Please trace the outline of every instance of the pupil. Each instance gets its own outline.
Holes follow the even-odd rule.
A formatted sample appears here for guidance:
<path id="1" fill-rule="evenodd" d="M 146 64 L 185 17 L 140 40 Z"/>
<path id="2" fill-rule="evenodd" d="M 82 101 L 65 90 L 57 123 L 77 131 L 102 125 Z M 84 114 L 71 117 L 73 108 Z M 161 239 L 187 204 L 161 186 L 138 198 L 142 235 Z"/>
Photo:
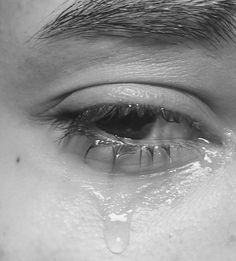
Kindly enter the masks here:
<path id="1" fill-rule="evenodd" d="M 101 119 L 96 122 L 96 126 L 100 129 L 110 134 L 125 138 L 138 139 L 143 139 L 147 137 L 150 133 L 157 118 L 158 117 L 157 112 L 155 112 L 149 108 L 142 108 L 141 106 L 137 107 L 131 106 L 132 107 L 127 106 L 123 106 L 116 108 L 109 114 L 105 117 Z"/>

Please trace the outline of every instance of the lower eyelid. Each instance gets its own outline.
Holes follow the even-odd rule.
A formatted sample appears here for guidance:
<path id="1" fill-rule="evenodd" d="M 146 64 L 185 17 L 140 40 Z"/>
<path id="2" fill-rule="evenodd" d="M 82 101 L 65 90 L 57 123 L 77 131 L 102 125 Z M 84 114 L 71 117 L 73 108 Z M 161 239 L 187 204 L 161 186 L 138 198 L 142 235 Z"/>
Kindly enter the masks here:
<path id="1" fill-rule="evenodd" d="M 172 143 L 169 140 L 168 143 L 163 142 L 162 145 L 157 146 L 143 146 L 119 144 L 112 143 L 107 141 L 97 140 L 94 137 L 94 140 L 81 136 L 76 136 L 69 141 L 65 149 L 70 151 L 72 153 L 78 155 L 85 164 L 99 171 L 110 173 L 110 172 L 135 173 L 139 173 L 144 172 L 148 173 L 165 171 L 177 167 L 181 167 L 191 162 L 204 160 L 207 154 L 207 159 L 212 159 L 212 162 L 216 156 L 212 151 L 217 151 L 203 140 L 199 143 L 189 142 L 183 140 L 181 145 L 180 141 Z M 142 150 L 142 158 L 140 163 L 140 153 Z M 150 151 L 149 151 L 153 147 L 153 156 Z M 123 153 L 119 148 L 123 147 Z"/>
<path id="2" fill-rule="evenodd" d="M 126 171 L 128 173 L 138 173 L 145 174 L 158 173 L 164 171 L 168 171 L 174 168 L 181 168 L 187 164 L 198 161 L 203 163 L 207 166 L 219 166 L 224 164 L 224 159 L 228 157 L 228 160 L 231 156 L 231 147 L 229 147 L 235 143 L 230 143 L 231 139 L 231 134 L 229 131 L 227 144 L 230 144 L 227 149 L 225 145 L 220 145 L 214 144 L 203 138 L 190 142 L 185 141 L 187 140 L 163 140 L 159 141 L 159 147 L 164 146 L 170 147 L 172 159 L 168 159 L 167 154 L 162 148 L 161 153 L 158 159 L 161 161 L 149 166 L 150 158 L 146 153 L 142 160 L 142 168 L 140 171 L 140 164 L 138 161 L 138 157 L 132 156 L 132 158 L 127 157 L 117 163 L 119 167 L 114 171 L 122 171 L 124 175 Z M 84 163 L 88 167 L 100 172 L 110 173 L 113 168 L 112 166 L 113 162 L 112 147 L 114 144 L 112 137 L 108 138 L 105 134 L 102 135 L 94 129 L 89 137 L 83 134 L 76 132 L 65 140 L 61 140 L 61 145 L 58 146 L 68 155 L 71 155 L 71 159 L 75 159 L 77 163 L 82 167 Z M 97 141 L 97 145 L 102 144 L 100 148 L 96 148 L 93 153 L 88 156 L 88 161 L 85 161 L 85 154 L 91 144 Z M 132 161 L 133 164 L 137 162 L 137 166 L 132 166 L 127 169 L 124 167 Z M 59 135 L 61 135 L 68 126 L 64 126 L 62 131 L 59 127 Z M 185 149 L 177 150 L 180 143 Z M 107 145 L 107 152 L 103 153 L 104 145 Z M 137 144 L 129 144 L 133 146 L 137 146 Z M 144 148 L 146 151 L 148 144 Z M 226 154 L 226 148 L 228 151 Z"/>

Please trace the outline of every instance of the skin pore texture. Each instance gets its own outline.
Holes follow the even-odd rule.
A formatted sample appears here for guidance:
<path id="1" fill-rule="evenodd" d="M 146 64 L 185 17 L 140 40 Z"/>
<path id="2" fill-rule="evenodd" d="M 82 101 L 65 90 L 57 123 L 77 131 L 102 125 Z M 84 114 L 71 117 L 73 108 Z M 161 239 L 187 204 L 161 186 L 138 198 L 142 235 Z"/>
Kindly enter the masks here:
<path id="1" fill-rule="evenodd" d="M 46 42 L 36 42 L 30 38 L 47 22 L 49 16 L 65 1 L 57 0 L 0 0 L 0 173 L 0 261 L 7 261 L 71 261 L 116 260 L 139 261 L 143 260 L 182 261 L 228 261 L 236 259 L 236 163 L 234 156 L 234 136 L 236 132 L 236 45 L 230 40 L 222 43 L 217 47 L 192 41 L 175 45 L 151 44 L 146 41 L 128 39 L 120 37 L 104 37 L 97 39 L 75 39 Z M 188 96 L 181 95 L 184 91 L 197 97 L 203 101 L 195 108 L 205 108 L 201 103 L 208 104 L 213 114 L 202 113 L 207 120 L 227 141 L 227 151 L 210 161 L 207 152 L 204 159 L 205 165 L 196 165 L 159 177 L 153 177 L 146 181 L 134 175 L 116 175 L 112 178 L 100 173 L 96 168 L 89 168 L 79 161 L 76 153 L 79 148 L 72 146 L 62 149 L 56 141 L 61 131 L 51 128 L 48 123 L 42 125 L 36 116 L 59 102 L 64 94 L 88 86 L 98 87 L 75 92 L 64 103 L 63 107 L 86 106 L 107 101 L 114 102 L 117 97 L 123 101 L 132 99 L 139 102 L 158 99 L 159 105 L 166 103 L 165 97 L 175 96 L 175 101 L 167 106 L 173 107 L 186 97 L 185 107 L 179 105 L 179 110 L 186 110 L 192 106 Z M 189 109 L 190 113 L 197 114 L 197 110 Z M 179 94 L 173 94 L 176 89 Z M 121 240 L 119 245 L 117 238 Z"/>

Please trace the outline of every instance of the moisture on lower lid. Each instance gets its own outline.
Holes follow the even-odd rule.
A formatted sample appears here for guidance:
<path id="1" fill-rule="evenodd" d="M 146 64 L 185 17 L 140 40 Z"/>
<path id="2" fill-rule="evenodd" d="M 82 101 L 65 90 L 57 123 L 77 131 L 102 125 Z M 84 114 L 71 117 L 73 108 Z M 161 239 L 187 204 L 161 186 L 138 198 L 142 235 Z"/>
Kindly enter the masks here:
<path id="1" fill-rule="evenodd" d="M 211 178 L 215 170 L 223 166 L 232 157 L 230 153 L 228 157 L 214 150 L 209 150 L 204 147 L 204 154 L 201 160 L 194 161 L 180 168 L 147 176 L 133 175 L 123 176 L 125 175 L 109 175 L 98 182 L 89 181 L 83 184 L 83 188 L 88 192 L 92 200 L 96 205 L 103 221 L 103 229 L 104 239 L 107 246 L 108 250 L 114 254 L 121 254 L 128 248 L 130 240 L 131 222 L 134 214 L 139 210 L 143 209 L 146 211 L 158 211 L 162 206 L 162 209 L 176 203 L 185 196 L 195 185 L 196 187 L 205 180 L 208 184 L 208 178 Z"/>
<path id="2" fill-rule="evenodd" d="M 101 183 L 87 183 L 84 187 L 91 197 L 92 201 L 96 203 L 97 207 L 103 221 L 103 230 L 104 240 L 109 251 L 114 254 L 122 254 L 128 247 L 130 242 L 131 224 L 134 215 L 139 210 L 144 208 L 150 211 L 155 211 L 164 206 L 168 207 L 185 196 L 193 185 L 197 185 L 201 180 L 211 176 L 212 170 L 208 167 L 201 167 L 200 162 L 195 162 L 178 171 L 163 175 L 158 175 L 152 179 L 148 180 L 144 179 L 134 182 L 130 180 L 115 178 L 109 178 L 105 181 Z"/>

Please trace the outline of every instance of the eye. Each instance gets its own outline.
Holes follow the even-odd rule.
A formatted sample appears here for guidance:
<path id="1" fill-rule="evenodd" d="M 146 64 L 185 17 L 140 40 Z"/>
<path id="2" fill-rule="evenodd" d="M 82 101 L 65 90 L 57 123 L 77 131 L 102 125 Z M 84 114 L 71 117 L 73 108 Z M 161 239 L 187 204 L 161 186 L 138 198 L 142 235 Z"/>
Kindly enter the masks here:
<path id="1" fill-rule="evenodd" d="M 58 141 L 63 150 L 71 153 L 76 156 L 78 160 L 90 168 L 107 173 L 140 174 L 157 173 L 182 167 L 190 163 L 198 161 L 210 163 L 216 158 L 216 151 L 221 150 L 225 146 L 224 142 L 219 134 L 205 119 L 201 119 L 201 113 L 191 112 L 191 110 L 184 112 L 183 108 L 175 102 L 176 110 L 170 104 L 168 100 L 166 106 L 162 105 L 151 104 L 138 102 L 128 102 L 128 98 L 117 101 L 113 97 L 111 102 L 106 101 L 95 105 L 85 106 L 81 108 L 81 105 L 77 106 L 73 101 L 66 101 L 67 105 L 47 115 L 43 118 L 50 122 L 53 126 L 61 131 Z M 194 103 L 191 99 L 189 103 Z M 202 117 L 206 117 L 206 112 Z"/>

